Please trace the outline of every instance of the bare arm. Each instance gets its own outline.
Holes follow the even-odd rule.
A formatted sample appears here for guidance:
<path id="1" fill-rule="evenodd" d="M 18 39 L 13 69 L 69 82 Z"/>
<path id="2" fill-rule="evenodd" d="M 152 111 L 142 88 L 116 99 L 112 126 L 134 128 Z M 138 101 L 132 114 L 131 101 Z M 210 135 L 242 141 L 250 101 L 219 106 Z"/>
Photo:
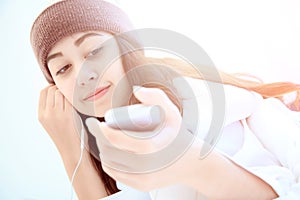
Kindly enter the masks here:
<path id="1" fill-rule="evenodd" d="M 206 196 L 210 199 L 239 199 L 250 200 L 255 199 L 259 200 L 261 199 L 266 200 L 273 199 L 277 197 L 277 195 L 270 185 L 269 185 L 258 177 L 252 174 L 234 163 L 216 151 L 212 151 L 205 159 L 195 159 L 199 154 L 199 146 L 203 145 L 201 141 L 197 141 L 190 150 L 191 150 L 188 156 L 189 158 L 190 166 L 192 166 L 192 169 L 186 170 L 190 172 L 188 175 L 189 179 L 185 180 L 186 184 L 191 186 L 197 189 L 201 193 Z"/>
<path id="2" fill-rule="evenodd" d="M 80 164 L 75 177 L 74 179 L 73 186 L 79 199 L 84 200 L 99 199 L 107 196 L 104 186 L 93 165 L 90 159 L 89 154 L 85 149 L 84 151 L 83 158 L 81 163 Z M 62 155 L 62 157 L 66 171 L 70 180 L 71 180 L 74 170 L 77 164 L 77 160 L 70 159 L 68 155 Z"/>
<path id="3" fill-rule="evenodd" d="M 193 170 L 186 170 L 192 172 L 188 176 L 192 178 L 185 181 L 187 184 L 195 188 L 210 199 L 224 199 L 224 197 L 231 199 L 273 199 L 278 196 L 271 186 L 261 179 L 233 162 L 224 156 L 216 150 L 213 150 L 204 160 L 196 159 L 194 158 L 199 157 L 200 147 L 202 147 L 203 142 L 198 140 L 191 149 L 191 156 L 189 161 L 193 167 Z M 228 85 L 224 85 L 224 89 L 226 101 L 226 106 L 227 114 L 225 122 L 225 126 L 235 121 L 246 118 L 252 115 L 259 107 L 261 105 L 262 99 L 259 95 L 240 88 Z"/>
<path id="4" fill-rule="evenodd" d="M 266 178 L 273 180 L 278 189 L 279 194 L 282 199 L 300 199 L 300 155 L 300 129 L 292 115 L 291 111 L 283 104 L 279 100 L 272 98 L 263 101 L 259 109 L 247 119 L 249 126 L 258 139 L 259 139 L 266 149 L 272 153 L 280 163 L 283 172 L 278 172 L 274 171 L 270 177 L 270 175 Z"/>
<path id="5" fill-rule="evenodd" d="M 40 94 L 38 119 L 55 144 L 61 156 L 67 173 L 70 179 L 72 176 L 80 156 L 80 142 L 78 132 L 80 129 L 80 123 L 78 123 L 79 117 L 69 102 L 64 97 L 54 85 L 46 87 Z M 73 184 L 78 197 L 81 200 L 85 200 L 98 199 L 107 196 L 102 182 L 91 162 L 88 152 L 84 150 L 83 158 L 75 177 Z"/>

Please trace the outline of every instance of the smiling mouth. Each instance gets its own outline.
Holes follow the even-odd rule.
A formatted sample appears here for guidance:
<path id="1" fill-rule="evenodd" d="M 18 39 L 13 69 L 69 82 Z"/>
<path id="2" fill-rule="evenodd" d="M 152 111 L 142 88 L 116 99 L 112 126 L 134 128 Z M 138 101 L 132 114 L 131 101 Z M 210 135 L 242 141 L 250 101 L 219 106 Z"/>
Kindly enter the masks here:
<path id="1" fill-rule="evenodd" d="M 98 99 L 105 95 L 108 90 L 109 89 L 111 85 L 110 85 L 103 87 L 99 88 L 94 92 L 88 95 L 82 100 L 87 101 L 93 101 Z"/>

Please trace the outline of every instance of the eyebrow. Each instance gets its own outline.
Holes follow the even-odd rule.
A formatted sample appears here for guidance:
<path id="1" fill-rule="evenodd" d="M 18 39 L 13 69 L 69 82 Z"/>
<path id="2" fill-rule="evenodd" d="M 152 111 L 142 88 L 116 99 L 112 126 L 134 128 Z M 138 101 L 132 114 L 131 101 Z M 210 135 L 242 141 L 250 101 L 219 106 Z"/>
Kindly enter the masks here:
<path id="1" fill-rule="evenodd" d="M 77 39 L 74 43 L 75 46 L 77 46 L 81 45 L 86 38 L 94 36 L 103 36 L 103 35 L 99 33 L 91 32 L 92 33 L 88 33 L 83 35 Z M 64 55 L 60 52 L 56 53 L 55 53 L 47 57 L 46 61 L 47 63 L 52 59 L 56 58 L 57 57 L 63 56 Z"/>
<path id="2" fill-rule="evenodd" d="M 60 52 L 53 54 L 47 57 L 46 61 L 47 63 L 52 59 L 56 58 L 57 57 L 63 56 L 64 55 Z"/>
<path id="3" fill-rule="evenodd" d="M 81 45 L 86 38 L 94 36 L 104 36 L 102 34 L 98 33 L 97 33 L 91 32 L 93 33 L 88 33 L 83 35 L 77 39 L 77 40 L 73 43 L 77 46 Z"/>

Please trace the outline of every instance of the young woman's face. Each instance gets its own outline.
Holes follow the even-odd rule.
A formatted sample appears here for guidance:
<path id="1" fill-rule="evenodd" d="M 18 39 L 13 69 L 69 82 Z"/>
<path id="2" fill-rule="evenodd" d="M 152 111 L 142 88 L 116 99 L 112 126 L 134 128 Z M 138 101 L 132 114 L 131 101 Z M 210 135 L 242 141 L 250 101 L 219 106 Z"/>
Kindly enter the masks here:
<path id="1" fill-rule="evenodd" d="M 117 100 L 113 104 L 113 106 L 119 106 L 126 105 L 131 94 L 132 90 L 127 81 L 123 68 L 121 59 L 119 56 L 119 49 L 116 40 L 109 33 L 103 32 L 84 32 L 74 34 L 59 41 L 51 50 L 48 55 L 47 62 L 50 72 L 56 85 L 71 104 L 80 112 L 87 115 L 102 117 L 108 109 L 112 108 L 112 99 Z"/>

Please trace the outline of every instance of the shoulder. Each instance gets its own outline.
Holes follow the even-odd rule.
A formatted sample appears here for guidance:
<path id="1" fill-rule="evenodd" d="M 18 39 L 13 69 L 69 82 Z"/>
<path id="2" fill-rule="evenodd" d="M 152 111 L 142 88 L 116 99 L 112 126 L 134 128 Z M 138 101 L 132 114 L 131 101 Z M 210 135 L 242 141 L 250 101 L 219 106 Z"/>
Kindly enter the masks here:
<path id="1" fill-rule="evenodd" d="M 263 100 L 262 96 L 259 94 L 245 89 L 230 85 L 221 83 L 217 83 L 188 77 L 182 77 L 186 84 L 177 84 L 181 91 L 184 97 L 189 98 L 193 95 L 189 94 L 186 87 L 190 87 L 193 92 L 195 98 L 196 96 L 201 105 L 204 104 L 214 106 L 210 103 L 215 102 L 222 103 L 226 110 L 225 111 L 227 116 L 227 120 L 226 125 L 236 121 L 249 117 L 259 106 Z M 213 97 L 218 98 L 213 102 Z M 211 95 L 214 93 L 214 96 Z"/>
<path id="2" fill-rule="evenodd" d="M 199 93 L 206 91 L 207 92 L 211 92 L 216 88 L 221 88 L 224 92 L 224 93 L 227 97 L 228 98 L 234 98 L 238 96 L 240 100 L 249 99 L 255 100 L 260 102 L 262 100 L 262 96 L 259 94 L 255 92 L 248 90 L 235 86 L 227 84 L 215 82 L 208 81 L 200 79 L 193 78 L 184 76 L 185 77 L 180 77 L 181 82 L 179 81 L 182 84 L 178 84 L 175 86 L 182 86 L 183 81 L 186 85 L 187 83 L 195 93 L 196 97 Z"/>
<path id="3" fill-rule="evenodd" d="M 257 109 L 250 116 L 247 120 L 248 125 L 256 136 L 261 140 L 265 147 L 279 155 L 287 151 L 287 148 L 293 144 L 297 143 L 300 148 L 300 128 L 295 122 L 292 117 L 291 112 L 285 105 L 278 100 L 273 98 L 269 99 L 264 99 Z"/>

